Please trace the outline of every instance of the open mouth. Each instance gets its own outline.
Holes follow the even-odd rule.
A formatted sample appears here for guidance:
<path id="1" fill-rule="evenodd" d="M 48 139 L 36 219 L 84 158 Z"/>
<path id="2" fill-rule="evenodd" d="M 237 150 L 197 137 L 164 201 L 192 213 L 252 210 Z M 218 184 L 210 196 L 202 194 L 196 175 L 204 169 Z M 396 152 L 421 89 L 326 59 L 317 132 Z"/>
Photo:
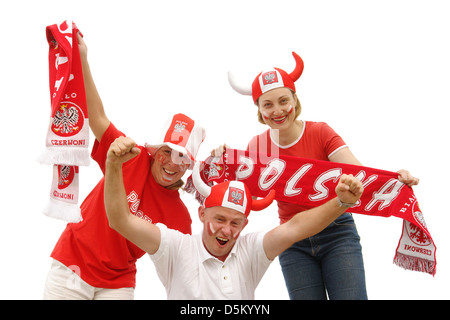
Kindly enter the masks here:
<path id="1" fill-rule="evenodd" d="M 172 183 L 176 176 L 177 172 L 171 171 L 165 168 L 162 168 L 163 173 L 162 174 L 162 178 L 165 182 Z"/>
<path id="2" fill-rule="evenodd" d="M 287 116 L 286 114 L 285 116 L 274 118 L 272 118 L 272 121 L 278 124 L 281 124 L 286 120 Z"/>
<path id="3" fill-rule="evenodd" d="M 174 175 L 177 173 L 172 171 L 171 171 L 164 168 L 163 167 L 164 172 L 168 174 L 169 175 Z"/>
<path id="4" fill-rule="evenodd" d="M 216 239 L 220 246 L 225 246 L 229 240 L 227 239 L 222 238 L 220 237 L 216 237 Z"/>

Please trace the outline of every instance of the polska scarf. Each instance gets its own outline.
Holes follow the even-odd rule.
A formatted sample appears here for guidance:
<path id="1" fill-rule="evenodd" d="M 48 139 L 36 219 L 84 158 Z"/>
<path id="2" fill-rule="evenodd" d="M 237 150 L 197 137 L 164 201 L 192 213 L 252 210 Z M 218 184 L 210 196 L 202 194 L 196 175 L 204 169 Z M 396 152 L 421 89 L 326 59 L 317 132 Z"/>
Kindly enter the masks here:
<path id="1" fill-rule="evenodd" d="M 81 222 L 81 214 L 78 205 L 78 166 L 89 166 L 89 128 L 87 107 L 81 61 L 78 47 L 77 34 L 79 30 L 72 21 L 65 21 L 60 24 L 49 25 L 46 29 L 46 34 L 49 47 L 49 78 L 51 105 L 51 113 L 50 122 L 47 132 L 45 153 L 37 160 L 44 164 L 54 165 L 52 186 L 49 203 L 44 210 L 45 214 L 55 218 L 59 218 L 71 222 Z"/>
<path id="2" fill-rule="evenodd" d="M 250 189 L 253 196 L 265 197 L 271 189 L 275 189 L 276 193 L 275 200 L 304 205 L 310 208 L 317 207 L 335 197 L 334 190 L 342 174 L 352 174 L 362 182 L 365 189 L 363 194 L 359 201 L 347 211 L 354 213 L 376 216 L 388 217 L 393 216 L 403 219 L 402 235 L 399 242 L 394 259 L 395 264 L 406 269 L 424 272 L 434 275 L 436 271 L 436 248 L 426 225 L 416 197 L 412 189 L 399 181 L 397 173 L 359 166 L 280 155 L 273 157 L 266 154 L 232 149 L 228 149 L 221 157 L 210 157 L 205 160 L 201 176 L 204 181 L 210 184 L 231 180 L 242 180 Z M 192 193 L 196 191 L 189 177 L 185 190 Z M 199 201 L 201 196 L 197 192 L 196 196 Z"/>

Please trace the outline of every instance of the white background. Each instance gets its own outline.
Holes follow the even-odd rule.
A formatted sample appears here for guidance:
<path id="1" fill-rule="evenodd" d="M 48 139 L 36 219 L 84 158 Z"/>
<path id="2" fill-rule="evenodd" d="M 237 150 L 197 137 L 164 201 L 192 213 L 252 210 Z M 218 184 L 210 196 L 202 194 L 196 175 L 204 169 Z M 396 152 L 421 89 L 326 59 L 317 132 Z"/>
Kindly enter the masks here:
<path id="1" fill-rule="evenodd" d="M 437 273 L 435 277 L 417 272 L 406 271 L 391 264 L 403 225 L 400 219 L 355 215 L 363 249 L 369 299 L 449 299 L 450 269 L 448 186 L 448 120 L 450 74 L 449 13 L 447 1 L 428 0 L 328 1 L 279 0 L 275 1 L 181 1 L 2 1 L 0 11 L 1 48 L 0 53 L 0 128 L 3 141 L 0 161 L 1 199 L 0 242 L 0 299 L 41 299 L 50 261 L 49 255 L 65 226 L 65 222 L 46 217 L 41 213 L 51 187 L 52 168 L 34 161 L 44 149 L 44 142 L 49 121 L 48 54 L 45 26 L 72 19 L 84 34 L 91 68 L 108 116 L 122 130 L 141 144 L 152 141 L 160 130 L 161 123 L 175 112 L 184 112 L 203 125 L 208 133 L 198 157 L 203 160 L 215 146 L 225 142 L 235 148 L 245 148 L 250 138 L 266 129 L 256 121 L 256 109 L 250 97 L 240 96 L 231 89 L 227 80 L 228 69 L 250 82 L 264 66 L 279 67 L 289 72 L 294 69 L 293 50 L 301 55 L 305 63 L 304 73 L 296 85 L 303 109 L 300 119 L 326 122 L 340 134 L 360 161 L 367 166 L 394 171 L 405 168 L 420 179 L 420 185 L 414 188 L 429 229 L 437 246 Z M 156 275 L 150 259 L 145 255 L 138 263 L 136 299 L 165 299 L 165 292 Z M 274 261 L 256 291 L 257 299 L 288 299 L 278 261 Z M 272 206 L 263 212 L 251 214 L 247 231 L 271 228 L 278 224 L 276 209 Z M 80 168 L 80 200 L 84 198 L 102 175 L 93 161 L 90 166 Z M 190 195 L 182 195 L 194 221 L 194 233 L 201 230 L 197 215 L 197 204 Z"/>

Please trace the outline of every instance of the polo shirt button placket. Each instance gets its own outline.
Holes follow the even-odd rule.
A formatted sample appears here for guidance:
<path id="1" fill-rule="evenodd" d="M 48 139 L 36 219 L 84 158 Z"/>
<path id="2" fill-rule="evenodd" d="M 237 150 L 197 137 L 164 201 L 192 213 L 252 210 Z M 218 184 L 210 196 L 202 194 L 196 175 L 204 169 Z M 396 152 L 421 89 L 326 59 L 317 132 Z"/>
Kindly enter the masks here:
<path id="1" fill-rule="evenodd" d="M 231 277 L 229 272 L 229 268 L 225 265 L 222 265 L 220 272 L 222 281 L 221 280 L 222 288 L 223 292 L 231 292 L 232 290 L 232 284 Z"/>

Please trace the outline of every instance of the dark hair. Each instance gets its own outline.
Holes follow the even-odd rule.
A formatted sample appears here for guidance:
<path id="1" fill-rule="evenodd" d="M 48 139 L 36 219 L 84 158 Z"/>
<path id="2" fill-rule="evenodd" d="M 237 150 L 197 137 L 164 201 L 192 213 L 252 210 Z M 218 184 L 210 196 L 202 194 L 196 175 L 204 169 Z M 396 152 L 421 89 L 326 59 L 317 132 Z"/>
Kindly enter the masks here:
<path id="1" fill-rule="evenodd" d="M 180 179 L 181 180 L 179 180 L 173 184 L 169 186 L 166 187 L 166 189 L 171 190 L 178 190 L 184 185 L 184 181 Z"/>

